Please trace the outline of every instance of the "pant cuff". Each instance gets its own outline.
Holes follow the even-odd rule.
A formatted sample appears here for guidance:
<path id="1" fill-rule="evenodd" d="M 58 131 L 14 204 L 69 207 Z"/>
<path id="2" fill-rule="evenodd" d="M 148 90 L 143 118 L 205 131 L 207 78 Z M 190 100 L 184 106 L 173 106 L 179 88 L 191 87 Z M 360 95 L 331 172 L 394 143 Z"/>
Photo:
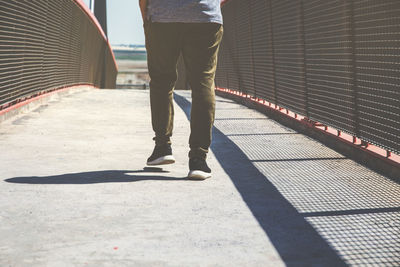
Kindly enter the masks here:
<path id="1" fill-rule="evenodd" d="M 158 136 L 154 137 L 153 139 L 155 142 L 156 146 L 161 146 L 169 144 L 171 144 L 171 141 L 169 137 L 156 137 Z"/>
<path id="2" fill-rule="evenodd" d="M 189 152 L 189 158 L 193 158 L 197 157 L 199 158 L 206 159 L 207 157 L 208 149 L 205 149 L 200 147 L 198 148 L 191 148 L 191 150 Z"/>

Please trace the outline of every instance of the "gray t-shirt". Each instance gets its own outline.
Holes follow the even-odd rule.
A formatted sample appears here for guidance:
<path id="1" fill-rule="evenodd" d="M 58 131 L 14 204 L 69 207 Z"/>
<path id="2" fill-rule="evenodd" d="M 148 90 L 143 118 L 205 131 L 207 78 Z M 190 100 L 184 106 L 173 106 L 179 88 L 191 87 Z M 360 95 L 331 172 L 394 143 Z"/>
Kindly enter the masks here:
<path id="1" fill-rule="evenodd" d="M 148 7 L 147 11 L 148 15 L 148 19 L 154 22 L 159 22 L 168 23 L 172 22 L 193 23 L 217 23 L 222 24 L 223 21 L 220 6 L 220 0 L 148 0 Z"/>

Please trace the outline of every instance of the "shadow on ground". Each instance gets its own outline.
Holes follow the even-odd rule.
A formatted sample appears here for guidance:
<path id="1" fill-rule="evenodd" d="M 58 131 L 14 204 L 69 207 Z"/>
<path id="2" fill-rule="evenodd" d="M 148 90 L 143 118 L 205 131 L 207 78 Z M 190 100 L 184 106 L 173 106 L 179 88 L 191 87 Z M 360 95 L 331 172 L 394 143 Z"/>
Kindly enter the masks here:
<path id="1" fill-rule="evenodd" d="M 264 231 L 287 266 L 344 266 L 346 265 L 333 249 L 306 220 L 303 215 L 299 213 L 265 176 L 257 169 L 242 150 L 218 129 L 214 127 L 213 132 L 213 144 L 211 148 L 215 156 L 226 173 L 227 173 L 241 195 L 248 207 Z M 176 102 L 184 111 L 189 119 L 191 104 L 185 97 L 175 94 L 174 98 Z"/>
<path id="2" fill-rule="evenodd" d="M 4 180 L 11 183 L 36 184 L 85 184 L 106 183 L 110 183 L 133 182 L 147 180 L 174 181 L 190 180 L 185 177 L 173 177 L 151 174 L 154 173 L 169 173 L 161 168 L 145 168 L 142 170 L 110 170 L 87 172 L 63 174 L 61 175 L 47 176 L 17 177 Z M 142 175 L 146 173 L 152 175 Z"/>

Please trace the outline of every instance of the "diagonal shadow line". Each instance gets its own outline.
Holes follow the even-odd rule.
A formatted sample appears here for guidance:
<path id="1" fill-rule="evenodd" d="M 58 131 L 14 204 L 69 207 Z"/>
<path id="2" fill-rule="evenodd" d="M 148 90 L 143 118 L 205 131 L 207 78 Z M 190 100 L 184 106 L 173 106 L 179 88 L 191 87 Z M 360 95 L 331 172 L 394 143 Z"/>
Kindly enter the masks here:
<path id="1" fill-rule="evenodd" d="M 348 159 L 345 157 L 329 157 L 325 158 L 303 158 L 285 159 L 271 159 L 253 160 L 249 160 L 252 162 L 280 162 L 297 161 L 308 161 L 333 160 L 343 160 Z"/>
<path id="2" fill-rule="evenodd" d="M 380 208 L 360 209 L 347 210 L 329 211 L 314 212 L 310 212 L 300 213 L 305 217 L 317 217 L 334 216 L 353 215 L 366 214 L 385 213 L 396 212 L 400 212 L 400 207 L 389 207 L 387 208 Z"/>
<path id="3" fill-rule="evenodd" d="M 136 175 L 139 173 L 165 173 L 169 172 L 161 169 L 157 170 L 159 168 L 145 168 L 142 170 L 110 170 L 86 172 L 61 174 L 62 175 L 42 176 L 18 177 L 11 178 L 3 180 L 10 183 L 33 184 L 85 184 L 106 183 L 110 183 L 133 182 L 147 180 L 172 181 L 185 181 L 190 180 L 185 177 L 181 178 L 177 177 L 171 177 L 159 175 Z"/>
<path id="4" fill-rule="evenodd" d="M 342 259 L 338 256 L 334 249 L 330 246 L 306 220 L 275 187 L 253 164 L 238 146 L 234 143 L 219 130 L 213 127 L 213 143 L 211 148 L 216 158 L 224 170 L 229 176 L 235 186 L 250 210 L 287 266 L 346 266 Z M 188 119 L 190 118 L 191 103 L 186 99 L 180 95 L 174 94 L 175 101 L 182 109 L 185 113 Z"/>

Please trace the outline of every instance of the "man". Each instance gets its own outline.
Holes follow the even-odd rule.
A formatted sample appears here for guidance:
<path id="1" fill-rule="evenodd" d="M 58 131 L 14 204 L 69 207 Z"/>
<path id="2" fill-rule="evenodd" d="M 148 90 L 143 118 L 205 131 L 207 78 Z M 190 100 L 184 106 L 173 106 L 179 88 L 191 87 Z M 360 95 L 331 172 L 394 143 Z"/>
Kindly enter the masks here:
<path id="1" fill-rule="evenodd" d="M 215 107 L 215 101 L 214 82 L 218 49 L 223 35 L 222 18 L 220 7 L 220 0 L 139 0 L 144 23 L 150 80 L 150 96 L 152 124 L 155 135 L 155 149 L 147 161 L 147 165 L 155 165 L 170 164 L 175 162 L 172 152 L 170 136 L 172 136 L 174 111 L 173 106 L 173 91 L 177 77 L 177 62 L 181 53 L 183 57 L 189 84 L 192 90 L 191 131 L 189 142 L 190 149 L 189 156 L 189 172 L 188 177 L 194 179 L 205 179 L 211 177 L 211 171 L 206 162 L 206 158 L 211 142 L 211 132 L 214 121 Z"/>

